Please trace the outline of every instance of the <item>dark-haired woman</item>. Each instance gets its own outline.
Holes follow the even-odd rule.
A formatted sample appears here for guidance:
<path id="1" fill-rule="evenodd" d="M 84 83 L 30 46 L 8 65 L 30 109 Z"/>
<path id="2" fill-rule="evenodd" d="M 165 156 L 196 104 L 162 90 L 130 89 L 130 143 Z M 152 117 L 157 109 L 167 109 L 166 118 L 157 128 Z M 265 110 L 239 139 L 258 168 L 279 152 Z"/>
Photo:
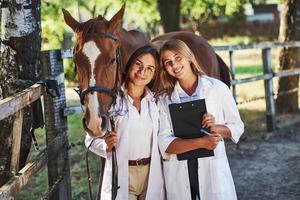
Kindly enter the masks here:
<path id="1" fill-rule="evenodd" d="M 158 147 L 157 137 L 159 130 L 159 112 L 153 95 L 148 86 L 154 78 L 159 63 L 157 50 L 150 46 L 143 46 L 135 51 L 130 58 L 125 69 L 125 81 L 123 87 L 125 97 L 116 99 L 120 114 L 116 119 L 116 132 L 112 132 L 104 139 L 95 139 L 90 148 L 93 152 L 103 157 L 107 158 L 104 175 L 104 180 L 102 190 L 102 200 L 111 200 L 111 151 L 114 146 L 116 149 L 119 173 L 118 178 L 120 187 L 117 196 L 118 200 L 130 199 L 135 200 L 162 200 L 165 198 L 161 162 Z M 88 147 L 93 139 L 87 134 L 85 142 Z"/>

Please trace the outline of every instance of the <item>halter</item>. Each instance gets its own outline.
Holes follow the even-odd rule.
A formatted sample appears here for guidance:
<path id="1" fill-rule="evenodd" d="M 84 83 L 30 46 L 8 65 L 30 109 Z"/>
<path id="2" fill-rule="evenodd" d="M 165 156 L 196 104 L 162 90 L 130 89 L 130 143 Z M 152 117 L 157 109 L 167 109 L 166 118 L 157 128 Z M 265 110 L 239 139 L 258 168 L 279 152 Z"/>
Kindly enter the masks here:
<path id="1" fill-rule="evenodd" d="M 116 62 L 117 66 L 116 77 L 113 89 L 110 89 L 106 87 L 102 86 L 94 86 L 88 87 L 84 89 L 74 89 L 77 93 L 79 95 L 80 101 L 82 106 L 84 106 L 84 100 L 86 95 L 90 93 L 91 94 L 93 94 L 93 92 L 101 93 L 105 93 L 112 97 L 112 106 L 115 106 L 117 97 L 119 95 L 123 96 L 123 93 L 120 88 L 121 82 L 120 72 L 121 68 L 121 55 L 120 46 L 118 45 L 116 49 Z M 105 38 L 113 40 L 115 42 L 117 42 L 118 38 L 114 35 L 111 33 L 87 33 L 86 36 L 87 37 L 101 38 Z M 83 127 L 88 133 L 93 132 L 86 126 L 85 119 L 84 117 L 82 121 Z M 110 123 L 114 123 L 114 121 L 111 116 L 110 119 Z M 98 138 L 103 138 L 107 135 L 105 134 L 104 136 Z M 114 127 L 114 124 L 111 125 Z"/>
<path id="2" fill-rule="evenodd" d="M 105 93 L 112 97 L 112 106 L 115 107 L 116 103 L 117 96 L 120 95 L 122 98 L 124 95 L 121 89 L 120 90 L 121 82 L 121 60 L 120 46 L 118 45 L 116 49 L 116 62 L 117 66 L 116 77 L 113 89 L 110 89 L 106 87 L 102 86 L 96 86 L 88 87 L 84 89 L 79 89 L 75 90 L 78 94 L 79 95 L 81 104 L 84 105 L 84 99 L 86 95 L 90 93 L 93 94 L 93 92 L 101 93 Z M 118 181 L 118 168 L 115 148 L 113 148 L 112 153 L 112 200 L 116 199 L 118 188 L 119 190 Z M 86 36 L 88 37 L 101 38 L 105 38 L 112 39 L 116 43 L 118 38 L 114 35 L 110 33 L 87 33 Z M 105 160 L 103 160 L 103 161 L 100 178 L 98 192 L 97 196 L 100 195 L 103 181 L 103 174 L 105 162 Z M 111 128 L 114 132 L 115 128 L 115 122 L 113 116 L 112 117 L 111 115 L 109 120 L 111 125 Z M 82 121 L 85 131 L 90 132 L 92 131 L 87 127 L 85 122 L 85 118 L 84 117 Z M 88 152 L 86 156 L 87 168 L 88 176 L 90 177 L 89 167 L 88 166 Z M 91 189 L 91 183 L 89 179 L 89 189 L 90 197 L 92 200 Z M 102 137 L 99 138 L 104 138 L 107 134 L 107 133 Z M 88 148 L 90 147 L 92 143 L 91 143 Z"/>

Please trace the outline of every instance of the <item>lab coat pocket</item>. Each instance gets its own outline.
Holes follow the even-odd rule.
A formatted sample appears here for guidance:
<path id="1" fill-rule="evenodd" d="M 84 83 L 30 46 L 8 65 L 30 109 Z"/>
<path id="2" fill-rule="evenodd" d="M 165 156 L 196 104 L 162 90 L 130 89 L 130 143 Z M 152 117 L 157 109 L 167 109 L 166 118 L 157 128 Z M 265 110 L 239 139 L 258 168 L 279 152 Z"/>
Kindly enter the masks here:
<path id="1" fill-rule="evenodd" d="M 231 182 L 231 175 L 229 167 L 228 162 L 225 158 L 215 158 L 210 160 L 211 162 L 210 161 L 211 173 L 210 171 L 211 177 L 211 183 L 212 193 L 218 194 L 222 193 L 226 193 L 230 190 Z"/>

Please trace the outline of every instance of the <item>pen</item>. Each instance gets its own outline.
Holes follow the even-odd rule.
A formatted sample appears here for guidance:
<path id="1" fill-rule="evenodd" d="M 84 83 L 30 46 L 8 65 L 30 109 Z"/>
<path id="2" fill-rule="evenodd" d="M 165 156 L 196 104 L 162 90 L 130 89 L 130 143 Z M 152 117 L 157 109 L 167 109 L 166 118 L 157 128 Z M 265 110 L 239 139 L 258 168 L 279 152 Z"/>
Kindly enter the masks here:
<path id="1" fill-rule="evenodd" d="M 202 128 L 201 127 L 200 132 L 201 132 L 207 135 L 211 136 L 213 135 L 204 129 Z"/>
<path id="2" fill-rule="evenodd" d="M 209 136 L 213 136 L 213 134 L 209 133 L 209 132 L 202 128 L 201 127 L 200 132 L 201 132 Z M 220 137 L 219 141 L 223 141 L 223 139 L 224 138 Z"/>

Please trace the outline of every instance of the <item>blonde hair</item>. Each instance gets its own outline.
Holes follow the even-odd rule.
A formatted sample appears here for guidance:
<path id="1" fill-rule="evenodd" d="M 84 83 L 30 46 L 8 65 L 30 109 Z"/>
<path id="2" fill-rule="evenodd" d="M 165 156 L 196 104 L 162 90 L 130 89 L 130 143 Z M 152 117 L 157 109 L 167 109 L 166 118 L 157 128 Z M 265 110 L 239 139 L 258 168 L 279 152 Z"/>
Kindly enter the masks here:
<path id="1" fill-rule="evenodd" d="M 183 58 L 190 62 L 190 64 L 192 71 L 196 76 L 200 75 L 200 76 L 205 74 L 196 60 L 194 53 L 191 50 L 187 45 L 186 43 L 180 40 L 176 39 L 170 39 L 165 42 L 160 49 L 159 53 L 160 59 L 160 66 L 158 70 L 158 76 L 156 76 L 153 89 L 156 93 L 156 97 L 157 97 L 163 94 L 170 96 L 174 89 L 177 79 L 174 77 L 168 74 L 163 63 L 161 58 L 162 52 L 168 50 L 179 55 Z"/>

